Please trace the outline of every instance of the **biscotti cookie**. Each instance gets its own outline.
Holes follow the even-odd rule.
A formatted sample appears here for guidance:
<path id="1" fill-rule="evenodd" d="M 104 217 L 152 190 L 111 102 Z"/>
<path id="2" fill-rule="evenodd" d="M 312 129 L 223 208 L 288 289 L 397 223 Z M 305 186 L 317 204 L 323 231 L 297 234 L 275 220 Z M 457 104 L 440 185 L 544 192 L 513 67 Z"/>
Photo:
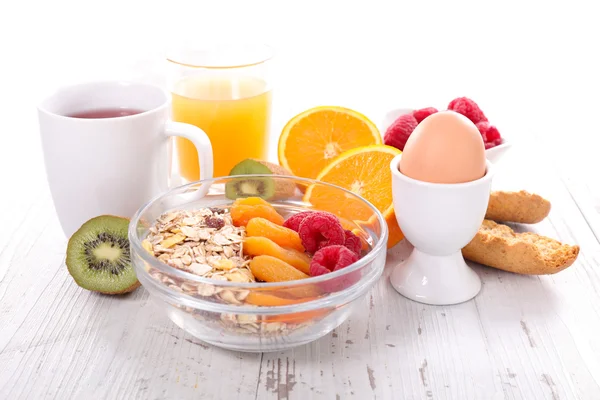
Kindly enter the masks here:
<path id="1" fill-rule="evenodd" d="M 464 258 L 485 265 L 514 273 L 539 275 L 556 273 L 572 265 L 579 253 L 579 246 L 564 245 L 556 240 L 533 233 L 515 233 L 509 226 L 498 224 L 489 220 L 485 220 L 475 237 L 462 251 Z"/>
<path id="2" fill-rule="evenodd" d="M 500 191 L 493 191 L 490 196 L 489 202 L 485 218 L 491 220 L 505 222 L 527 223 L 528 224 L 538 223 L 548 216 L 551 206 L 549 201 L 536 194 L 532 194 L 525 191 L 514 192 Z"/>

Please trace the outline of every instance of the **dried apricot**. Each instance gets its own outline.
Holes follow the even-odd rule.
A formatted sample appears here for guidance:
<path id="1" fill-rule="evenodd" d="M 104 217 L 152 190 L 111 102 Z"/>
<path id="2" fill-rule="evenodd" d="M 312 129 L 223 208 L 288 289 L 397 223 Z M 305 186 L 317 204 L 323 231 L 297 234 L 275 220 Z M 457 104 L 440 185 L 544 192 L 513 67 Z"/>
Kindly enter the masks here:
<path id="1" fill-rule="evenodd" d="M 245 198 L 239 198 L 235 200 L 234 205 L 260 205 L 271 206 L 271 204 L 265 200 L 259 197 L 247 197 Z"/>
<path id="2" fill-rule="evenodd" d="M 278 225 L 282 225 L 285 220 L 275 209 L 271 204 L 258 197 L 250 197 L 246 198 L 237 199 L 233 204 L 230 209 L 233 224 L 236 226 L 246 226 L 251 219 L 257 217 L 262 217 Z"/>
<path id="3" fill-rule="evenodd" d="M 279 322 L 289 324 L 300 324 L 311 320 L 315 320 L 318 318 L 322 318 L 326 316 L 335 310 L 332 308 L 326 308 L 324 309 L 318 309 L 287 314 L 271 315 L 265 316 L 264 319 L 267 322 Z"/>
<path id="4" fill-rule="evenodd" d="M 304 247 L 298 233 L 292 230 L 276 224 L 264 218 L 257 217 L 251 219 L 246 226 L 246 232 L 248 237 L 265 237 L 271 240 L 280 246 L 290 248 L 304 253 Z"/>
<path id="5" fill-rule="evenodd" d="M 263 293 L 253 291 L 249 293 L 244 302 L 254 305 L 261 306 L 267 306 L 271 307 L 276 306 L 281 306 L 298 304 L 308 302 L 316 299 L 318 297 L 296 298 L 287 298 L 278 296 L 273 294 Z"/>
<path id="6" fill-rule="evenodd" d="M 245 300 L 246 303 L 258 306 L 269 307 L 292 305 L 304 303 L 317 299 L 319 297 L 308 297 L 293 299 L 282 297 L 272 294 L 256 292 L 250 292 Z M 327 315 L 334 309 L 332 307 L 327 309 L 321 309 L 305 311 L 293 313 L 274 315 L 264 315 L 263 320 L 267 322 L 300 323 Z"/>
<path id="7" fill-rule="evenodd" d="M 264 255 L 254 257 L 249 264 L 251 271 L 256 278 L 262 281 L 269 282 L 278 282 L 289 281 L 308 278 L 309 276 L 293 267 L 287 263 L 271 256 Z"/>
<path id="8" fill-rule="evenodd" d="M 268 255 L 279 259 L 291 265 L 295 268 L 309 275 L 310 265 L 310 257 L 304 253 L 293 249 L 287 249 L 280 246 L 271 240 L 265 237 L 260 237 L 247 237 L 244 241 L 243 250 L 244 254 L 253 256 Z"/>

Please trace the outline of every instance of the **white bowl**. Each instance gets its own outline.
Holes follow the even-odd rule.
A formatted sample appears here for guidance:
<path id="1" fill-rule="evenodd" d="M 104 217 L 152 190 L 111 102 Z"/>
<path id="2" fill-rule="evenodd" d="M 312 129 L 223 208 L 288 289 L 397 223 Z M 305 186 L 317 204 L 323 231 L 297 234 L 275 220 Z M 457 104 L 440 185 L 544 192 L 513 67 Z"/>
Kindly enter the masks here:
<path id="1" fill-rule="evenodd" d="M 508 151 L 512 146 L 512 141 L 506 137 L 506 135 L 502 132 L 503 143 L 502 144 L 486 150 L 486 158 L 495 165 L 505 156 Z M 393 109 L 386 113 L 380 126 L 380 131 L 383 135 L 388 128 L 396 119 L 402 115 L 412 113 L 415 109 L 405 108 L 396 108 L 398 109 Z"/>

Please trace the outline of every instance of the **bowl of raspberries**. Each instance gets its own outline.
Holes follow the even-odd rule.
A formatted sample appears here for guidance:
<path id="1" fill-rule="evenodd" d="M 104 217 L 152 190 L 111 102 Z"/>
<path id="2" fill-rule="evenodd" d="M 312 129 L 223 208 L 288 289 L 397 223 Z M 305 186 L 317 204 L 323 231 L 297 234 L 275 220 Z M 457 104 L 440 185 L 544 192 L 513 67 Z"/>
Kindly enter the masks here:
<path id="1" fill-rule="evenodd" d="M 491 123 L 475 101 L 466 97 L 460 97 L 451 101 L 447 106 L 447 110 L 455 111 L 465 116 L 475 124 L 481 134 L 486 150 L 486 156 L 491 162 L 496 163 L 504 156 L 511 145 L 500 133 L 496 126 Z M 384 134 L 384 143 L 397 148 L 402 151 L 408 139 L 419 123 L 429 116 L 440 111 L 433 107 L 427 107 L 419 109 L 400 108 L 391 110 L 386 114 L 382 123 L 381 130 Z"/>

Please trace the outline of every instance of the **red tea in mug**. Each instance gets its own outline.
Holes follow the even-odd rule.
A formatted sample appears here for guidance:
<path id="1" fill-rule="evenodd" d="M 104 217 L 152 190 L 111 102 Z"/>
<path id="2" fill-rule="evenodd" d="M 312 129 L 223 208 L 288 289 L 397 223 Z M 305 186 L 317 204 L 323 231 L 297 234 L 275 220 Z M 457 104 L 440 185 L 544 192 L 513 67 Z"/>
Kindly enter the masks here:
<path id="1" fill-rule="evenodd" d="M 107 108 L 105 109 L 96 109 L 83 111 L 75 113 L 68 115 L 68 117 L 75 118 L 93 119 L 114 118 L 135 115 L 144 112 L 143 110 L 127 108 Z"/>

